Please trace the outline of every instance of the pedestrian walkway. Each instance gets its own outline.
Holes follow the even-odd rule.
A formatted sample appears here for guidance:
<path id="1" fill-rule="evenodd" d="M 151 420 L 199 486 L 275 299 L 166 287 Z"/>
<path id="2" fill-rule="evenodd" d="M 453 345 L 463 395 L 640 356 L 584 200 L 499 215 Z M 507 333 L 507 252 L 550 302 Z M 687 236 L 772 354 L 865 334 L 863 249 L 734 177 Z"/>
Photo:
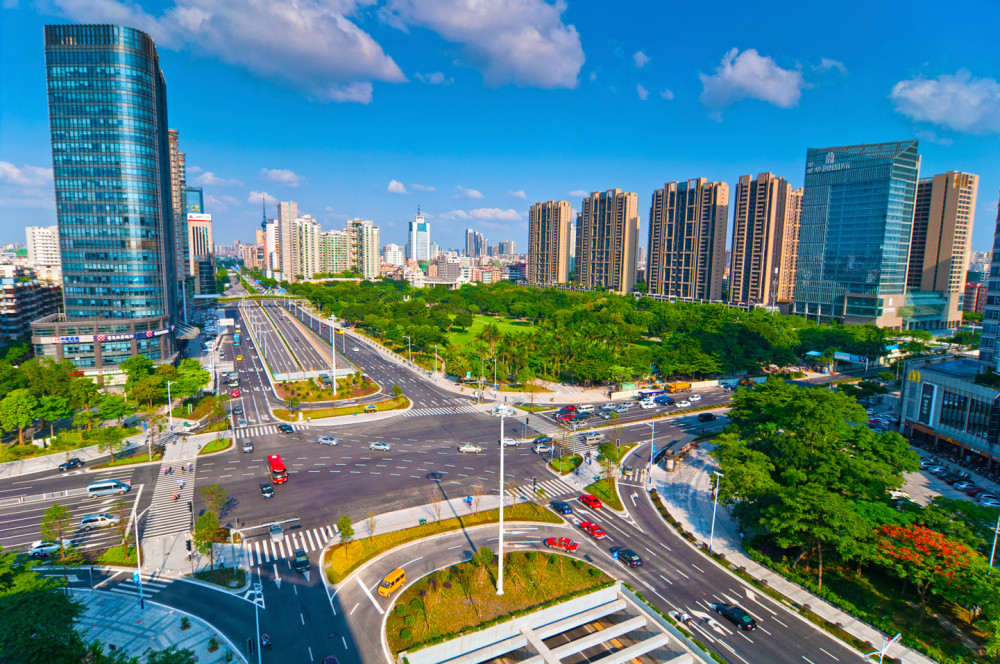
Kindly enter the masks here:
<path id="1" fill-rule="evenodd" d="M 261 425 L 236 429 L 236 435 L 239 437 L 251 437 L 269 435 L 278 433 L 278 425 Z M 308 430 L 307 424 L 292 424 L 293 430 L 298 431 Z"/>
<path id="2" fill-rule="evenodd" d="M 471 405 L 462 400 L 463 405 L 457 405 L 442 407 L 413 409 L 405 412 L 402 417 L 414 417 L 444 415 L 449 415 L 459 413 L 471 414 L 484 412 L 481 408 Z"/>
<path id="3" fill-rule="evenodd" d="M 188 531 L 191 526 L 192 513 L 188 503 L 193 500 L 195 484 L 195 467 L 193 462 L 184 461 L 169 463 L 163 463 L 159 472 L 153 494 L 151 507 L 142 534 L 143 538 L 150 538 L 167 535 L 172 535 Z"/>
<path id="4" fill-rule="evenodd" d="M 335 524 L 306 530 L 299 530 L 285 531 L 282 540 L 275 542 L 267 538 L 249 539 L 245 542 L 250 564 L 262 564 L 293 557 L 295 551 L 300 549 L 308 553 L 313 551 L 320 550 L 332 543 L 339 542 L 339 532 Z"/>
<path id="5" fill-rule="evenodd" d="M 100 590 L 116 593 L 127 596 L 137 598 L 139 597 L 139 586 L 133 575 L 123 575 L 119 578 L 116 578 L 103 585 L 99 586 Z M 142 596 L 147 599 L 155 595 L 174 581 L 170 580 L 159 580 L 145 573 L 142 577 Z"/>
<path id="6" fill-rule="evenodd" d="M 570 493 L 578 493 L 578 490 L 573 486 L 564 482 L 559 478 L 541 481 L 537 481 L 534 486 L 545 491 L 544 495 L 546 500 L 553 500 Z M 530 482 L 505 491 L 508 495 L 528 501 L 536 500 L 537 495 Z"/>
<path id="7" fill-rule="evenodd" d="M 71 588 L 70 593 L 83 605 L 83 613 L 75 623 L 87 642 L 96 640 L 117 651 L 125 651 L 131 656 L 140 657 L 147 648 L 159 651 L 172 646 L 193 651 L 197 662 L 204 664 L 226 661 L 226 651 L 232 651 L 235 662 L 244 663 L 246 659 L 239 650 L 211 625 L 194 616 L 188 615 L 191 627 L 182 630 L 177 610 L 150 602 L 140 611 L 134 598 L 118 593 Z M 209 640 L 214 637 L 221 645 L 214 653 L 208 650 Z"/>

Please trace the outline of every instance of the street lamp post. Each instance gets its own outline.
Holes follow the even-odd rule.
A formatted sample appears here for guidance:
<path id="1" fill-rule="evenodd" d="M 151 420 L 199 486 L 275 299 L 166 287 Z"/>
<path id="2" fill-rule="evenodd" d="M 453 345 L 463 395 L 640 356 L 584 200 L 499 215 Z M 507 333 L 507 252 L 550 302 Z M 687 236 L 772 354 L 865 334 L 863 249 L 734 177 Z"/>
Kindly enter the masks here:
<path id="1" fill-rule="evenodd" d="M 651 447 L 650 452 L 650 459 L 648 469 L 648 479 L 651 485 L 652 481 L 652 476 L 653 458 L 655 454 L 655 419 L 651 423 L 647 423 L 651 426 L 651 434 L 650 443 Z"/>
<path id="2" fill-rule="evenodd" d="M 168 430 L 172 432 L 172 402 L 170 394 L 170 386 L 175 383 L 180 381 L 168 381 L 167 384 L 168 398 L 168 402 L 167 406 L 168 410 Z"/>
<path id="3" fill-rule="evenodd" d="M 434 346 L 435 352 L 435 356 L 434 371 L 435 375 L 437 373 L 438 355 L 438 345 L 435 344 Z"/>
<path id="4" fill-rule="evenodd" d="M 136 571 L 138 581 L 139 593 L 139 599 L 140 609 L 144 610 L 144 597 L 141 570 L 142 565 L 141 560 L 140 543 L 138 527 L 138 523 L 141 517 L 150 509 L 151 505 L 138 515 L 133 522 L 134 526 L 136 545 L 137 566 Z"/>
<path id="5" fill-rule="evenodd" d="M 719 490 L 721 485 L 721 479 L 724 475 L 714 470 L 712 474 L 718 476 L 718 480 L 716 482 L 712 521 L 709 547 L 708 551 L 711 555 L 713 549 L 716 518 L 717 511 Z"/>
<path id="6" fill-rule="evenodd" d="M 504 507 L 505 503 L 504 486 L 504 451 L 505 447 L 504 434 L 504 410 L 501 410 L 500 421 L 500 471 L 499 496 L 500 500 L 499 511 L 499 537 L 497 595 L 500 596 L 504 594 L 503 589 L 504 538 Z"/>
<path id="7" fill-rule="evenodd" d="M 411 367 L 412 365 L 412 360 L 411 341 L 411 337 L 408 335 L 402 335 L 407 339 L 408 343 L 408 362 Z"/>
<path id="8" fill-rule="evenodd" d="M 1000 535 L 1000 517 L 998 517 L 997 525 L 995 529 L 994 538 L 991 551 L 990 561 L 989 565 L 992 571 L 994 563 L 994 558 L 997 546 L 998 535 Z"/>
<path id="9" fill-rule="evenodd" d="M 254 594 L 256 633 L 255 639 L 258 656 L 258 664 L 261 664 L 261 659 L 262 655 L 261 650 L 261 643 L 259 619 L 259 607 L 262 596 L 262 584 L 258 582 L 253 585 Z M 259 571 L 258 573 L 258 580 L 259 578 Z"/>
<path id="10" fill-rule="evenodd" d="M 495 398 L 498 394 L 498 390 L 497 369 L 497 360 L 498 359 L 494 358 L 494 380 L 495 394 Z"/>

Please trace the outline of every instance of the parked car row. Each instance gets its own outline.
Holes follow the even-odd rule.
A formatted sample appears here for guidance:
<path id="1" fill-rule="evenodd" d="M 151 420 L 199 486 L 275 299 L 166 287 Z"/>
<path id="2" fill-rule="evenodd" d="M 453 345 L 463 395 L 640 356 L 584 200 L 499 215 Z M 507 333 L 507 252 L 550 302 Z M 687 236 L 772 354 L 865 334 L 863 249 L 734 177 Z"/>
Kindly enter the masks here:
<path id="1" fill-rule="evenodd" d="M 931 459 L 923 458 L 920 463 L 920 468 L 939 478 L 954 489 L 963 493 L 978 501 L 982 506 L 1000 508 L 1000 495 L 988 491 L 971 480 L 971 475 L 966 471 L 958 471 L 937 463 Z"/>

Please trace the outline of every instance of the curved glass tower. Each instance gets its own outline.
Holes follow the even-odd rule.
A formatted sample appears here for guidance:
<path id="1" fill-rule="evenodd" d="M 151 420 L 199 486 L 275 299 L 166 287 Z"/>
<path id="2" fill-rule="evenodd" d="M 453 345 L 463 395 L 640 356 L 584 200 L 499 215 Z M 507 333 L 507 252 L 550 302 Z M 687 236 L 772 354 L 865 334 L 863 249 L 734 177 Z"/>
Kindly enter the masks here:
<path id="1" fill-rule="evenodd" d="M 64 314 L 36 321 L 32 327 L 36 353 L 72 359 L 80 368 L 110 368 L 138 353 L 157 361 L 169 361 L 174 355 L 173 324 L 177 312 L 173 209 L 171 199 L 166 90 L 154 42 L 146 33 L 120 25 L 51 25 L 45 27 L 46 66 L 56 201 L 64 285 Z"/>

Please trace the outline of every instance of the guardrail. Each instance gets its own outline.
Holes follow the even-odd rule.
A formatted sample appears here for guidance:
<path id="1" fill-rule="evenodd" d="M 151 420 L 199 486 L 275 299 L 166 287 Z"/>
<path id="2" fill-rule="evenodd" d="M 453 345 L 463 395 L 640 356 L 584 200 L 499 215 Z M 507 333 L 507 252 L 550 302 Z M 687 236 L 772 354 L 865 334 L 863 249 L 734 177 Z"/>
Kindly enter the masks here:
<path id="1" fill-rule="evenodd" d="M 33 503 L 58 498 L 86 495 L 88 491 L 86 487 L 77 488 L 26 496 L 21 496 L 5 498 L 0 498 L 0 507 Z"/>

